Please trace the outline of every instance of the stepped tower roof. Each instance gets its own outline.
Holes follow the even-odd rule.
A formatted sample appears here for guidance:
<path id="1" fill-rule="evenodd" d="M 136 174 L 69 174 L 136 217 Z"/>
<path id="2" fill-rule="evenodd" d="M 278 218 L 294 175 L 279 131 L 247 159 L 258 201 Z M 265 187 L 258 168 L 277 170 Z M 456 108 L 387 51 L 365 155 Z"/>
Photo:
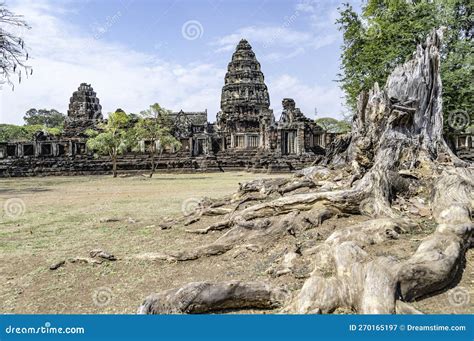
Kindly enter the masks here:
<path id="1" fill-rule="evenodd" d="M 246 39 L 242 39 L 238 44 L 230 62 L 228 65 L 228 70 L 225 76 L 225 84 L 222 90 L 221 101 L 221 110 L 228 115 L 232 116 L 233 114 L 256 115 L 263 109 L 269 109 L 270 104 L 268 91 L 260 65 L 251 46 Z"/>
<path id="2" fill-rule="evenodd" d="M 81 120 L 102 119 L 101 106 L 95 92 L 94 91 L 90 84 L 85 83 L 81 83 L 77 91 L 75 91 L 70 99 L 69 109 L 67 113 L 68 114 L 68 118 L 76 120 Z"/>

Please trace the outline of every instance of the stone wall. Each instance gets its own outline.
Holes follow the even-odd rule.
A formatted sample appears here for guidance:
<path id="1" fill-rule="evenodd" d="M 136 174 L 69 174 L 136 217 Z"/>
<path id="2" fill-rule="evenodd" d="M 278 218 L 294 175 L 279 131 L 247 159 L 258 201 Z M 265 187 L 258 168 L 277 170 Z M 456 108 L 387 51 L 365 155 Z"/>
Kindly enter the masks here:
<path id="1" fill-rule="evenodd" d="M 188 157 L 179 154 L 168 154 L 155 158 L 157 172 L 171 172 L 176 173 L 185 172 L 208 172 L 231 171 L 240 171 L 244 170 L 258 172 L 286 172 L 308 166 L 315 160 L 315 155 L 291 155 L 277 158 L 270 153 L 263 153 L 256 150 L 239 150 L 227 151 L 211 156 Z M 73 155 L 75 156 L 37 157 L 7 158 L 0 160 L 0 177 L 46 176 L 61 175 L 79 175 L 112 174 L 112 164 L 106 156 L 97 158 L 92 155 Z M 120 173 L 147 172 L 150 168 L 150 160 L 147 154 L 140 154 L 130 153 L 120 157 L 118 161 L 118 169 Z"/>
<path id="2" fill-rule="evenodd" d="M 314 163 L 326 151 L 321 148 L 314 153 L 309 153 L 285 155 L 278 154 L 273 151 L 257 149 L 227 149 L 211 155 L 190 156 L 188 152 L 166 153 L 159 157 L 155 157 L 157 172 L 208 172 L 231 171 L 276 172 L 286 172 L 301 169 Z M 77 175 L 110 174 L 113 168 L 108 157 L 95 157 L 91 154 L 72 154 L 58 155 L 57 150 L 52 142 L 51 155 L 41 155 L 36 152 L 32 155 L 24 155 L 25 146 L 33 143 L 25 143 L 16 145 L 16 151 L 22 151 L 21 156 L 7 156 L 6 153 L 8 144 L 4 144 L 0 149 L 3 153 L 0 158 L 0 177 L 36 176 L 59 175 Z M 118 163 L 119 172 L 125 173 L 134 172 L 148 172 L 151 166 L 149 155 L 141 153 L 130 153 L 119 157 Z M 470 162 L 474 162 L 474 150 L 471 137 L 469 146 L 463 144 L 456 152 L 460 158 Z M 65 149 L 74 152 L 79 144 L 73 142 L 72 147 Z M 37 145 L 35 151 L 40 150 Z"/>

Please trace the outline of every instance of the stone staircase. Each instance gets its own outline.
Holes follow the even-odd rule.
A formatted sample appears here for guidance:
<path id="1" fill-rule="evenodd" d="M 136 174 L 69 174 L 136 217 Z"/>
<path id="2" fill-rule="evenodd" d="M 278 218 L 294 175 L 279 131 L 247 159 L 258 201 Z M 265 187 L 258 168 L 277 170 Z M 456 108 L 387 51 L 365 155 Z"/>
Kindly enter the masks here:
<path id="1" fill-rule="evenodd" d="M 275 157 L 271 152 L 254 150 L 227 150 L 223 152 L 219 152 L 214 155 L 193 157 L 176 154 L 165 154 L 155 157 L 156 172 L 207 172 L 230 171 L 275 172 L 287 172 L 303 168 L 309 165 L 315 160 L 316 156 L 308 154 L 300 156 L 290 155 Z M 112 165 L 108 157 L 95 157 L 91 155 L 75 155 L 77 156 L 7 158 L 0 161 L 0 177 L 36 176 L 51 175 L 75 175 L 108 174 L 112 172 Z M 119 172 L 147 172 L 151 166 L 150 157 L 145 154 L 130 153 L 119 157 L 117 164 Z"/>

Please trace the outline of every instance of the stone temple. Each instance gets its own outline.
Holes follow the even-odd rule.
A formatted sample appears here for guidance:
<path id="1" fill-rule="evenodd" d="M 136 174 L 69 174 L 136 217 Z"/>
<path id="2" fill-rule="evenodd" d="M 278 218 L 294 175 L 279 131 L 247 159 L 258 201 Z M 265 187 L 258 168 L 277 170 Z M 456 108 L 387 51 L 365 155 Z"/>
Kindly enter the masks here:
<path id="1" fill-rule="evenodd" d="M 94 129 L 97 123 L 103 119 L 102 113 L 101 112 L 102 108 L 91 85 L 84 83 L 82 83 L 77 90 L 72 95 L 70 102 L 64 129 L 64 135 L 71 138 L 78 137 L 84 137 L 84 131 L 88 129 Z"/>
<path id="2" fill-rule="evenodd" d="M 282 113 L 278 121 L 275 117 L 273 111 L 270 107 L 270 97 L 260 65 L 249 43 L 242 39 L 238 44 L 227 69 L 221 96 L 221 109 L 216 116 L 216 122 L 212 123 L 208 122 L 207 111 L 186 112 L 182 111 L 172 113 L 173 134 L 182 143 L 179 150 L 165 150 L 157 161 L 157 169 L 163 171 L 221 171 L 230 170 L 283 171 L 299 169 L 312 163 L 318 154 L 324 154 L 324 149 L 334 136 L 325 132 L 297 108 L 294 100 L 290 98 L 282 98 Z M 41 132 L 37 133 L 33 141 L 24 141 L 0 143 L 0 176 L 20 176 L 50 174 L 98 174 L 110 171 L 111 166 L 106 157 L 97 157 L 86 148 L 87 137 L 84 132 L 104 120 L 99 99 L 90 84 L 82 83 L 72 95 L 63 132 L 58 139 Z M 121 156 L 118 165 L 120 170 L 144 170 L 150 167 L 150 161 L 144 147 L 148 141 L 142 141 L 142 151 L 129 152 Z"/>
<path id="3" fill-rule="evenodd" d="M 221 110 L 217 116 L 217 127 L 223 134 L 223 148 L 256 148 L 267 149 L 270 147 L 269 142 L 268 129 L 274 122 L 273 111 L 269 109 L 270 103 L 268 91 L 261 68 L 249 43 L 245 40 L 241 40 L 238 45 L 228 66 L 228 70 L 225 76 L 225 83 L 222 90 L 221 101 Z"/>

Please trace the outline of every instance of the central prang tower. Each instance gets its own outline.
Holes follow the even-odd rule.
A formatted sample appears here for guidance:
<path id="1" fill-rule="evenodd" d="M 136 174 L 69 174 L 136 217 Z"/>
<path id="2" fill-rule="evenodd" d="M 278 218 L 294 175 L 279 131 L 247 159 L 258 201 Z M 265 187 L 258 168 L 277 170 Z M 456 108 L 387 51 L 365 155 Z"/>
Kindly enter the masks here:
<path id="1" fill-rule="evenodd" d="M 250 45 L 247 40 L 243 39 L 238 43 L 235 53 L 233 53 L 231 62 L 229 63 L 221 96 L 221 110 L 218 114 L 217 119 L 217 123 L 220 129 L 228 133 L 226 144 L 227 148 L 259 148 L 266 149 L 266 136 L 265 130 L 274 122 L 273 112 L 269 109 L 270 103 L 268 91 L 260 65 Z"/>

